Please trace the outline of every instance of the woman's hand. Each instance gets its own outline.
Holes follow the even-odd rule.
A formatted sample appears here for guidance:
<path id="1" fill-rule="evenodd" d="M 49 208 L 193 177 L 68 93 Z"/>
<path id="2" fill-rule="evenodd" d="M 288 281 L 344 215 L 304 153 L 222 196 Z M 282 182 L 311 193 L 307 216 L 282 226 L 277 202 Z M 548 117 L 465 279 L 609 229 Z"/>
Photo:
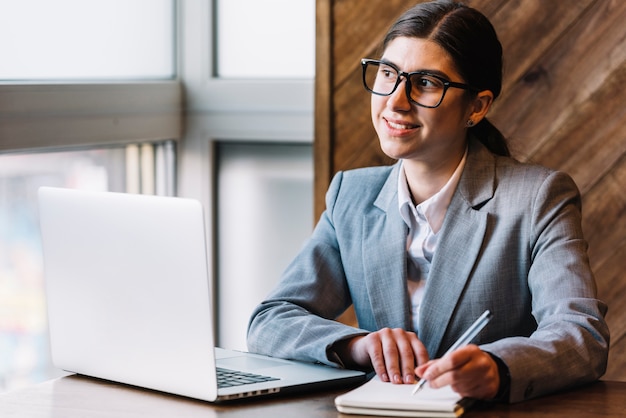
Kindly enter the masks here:
<path id="1" fill-rule="evenodd" d="M 404 383 L 411 384 L 416 382 L 415 370 L 417 366 L 424 364 L 428 361 L 428 354 L 424 345 L 413 332 L 409 332 L 399 328 L 392 329 L 384 328 L 378 331 L 362 336 L 355 337 L 349 340 L 339 343 L 336 351 L 345 363 L 365 367 L 371 366 L 382 381 L 400 384 Z"/>
<path id="2" fill-rule="evenodd" d="M 452 352 L 439 359 L 430 361 L 417 367 L 414 372 L 420 377 L 427 380 L 431 387 L 436 388 L 451 385 L 453 390 L 463 396 L 478 399 L 492 399 L 497 395 L 500 383 L 497 364 L 489 354 L 483 351 L 477 345 L 468 345 Z"/>

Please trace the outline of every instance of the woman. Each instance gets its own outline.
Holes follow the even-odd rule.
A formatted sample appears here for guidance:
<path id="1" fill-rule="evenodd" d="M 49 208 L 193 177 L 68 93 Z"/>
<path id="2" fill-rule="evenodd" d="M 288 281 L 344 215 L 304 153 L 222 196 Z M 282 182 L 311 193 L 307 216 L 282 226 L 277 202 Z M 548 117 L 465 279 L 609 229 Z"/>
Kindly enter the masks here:
<path id="1" fill-rule="evenodd" d="M 362 60 L 364 87 L 371 92 L 371 115 L 383 152 L 399 161 L 393 166 L 360 169 L 337 173 L 328 190 L 325 210 L 309 241 L 285 272 L 281 282 L 252 315 L 248 335 L 249 350 L 280 357 L 319 362 L 340 367 L 373 369 L 383 381 L 414 384 L 416 375 L 435 387 L 450 384 L 461 396 L 517 402 L 601 377 L 606 368 L 609 334 L 604 318 L 606 306 L 598 299 L 581 229 L 580 195 L 573 181 L 565 174 L 513 160 L 499 131 L 485 117 L 501 90 L 502 50 L 492 25 L 482 14 L 461 4 L 439 1 L 415 6 L 397 20 L 384 39 L 381 60 Z M 470 324 L 487 308 L 493 313 L 493 320 L 470 344 L 441 357 Z M 333 320 L 353 303 L 359 328 L 347 326 Z"/>

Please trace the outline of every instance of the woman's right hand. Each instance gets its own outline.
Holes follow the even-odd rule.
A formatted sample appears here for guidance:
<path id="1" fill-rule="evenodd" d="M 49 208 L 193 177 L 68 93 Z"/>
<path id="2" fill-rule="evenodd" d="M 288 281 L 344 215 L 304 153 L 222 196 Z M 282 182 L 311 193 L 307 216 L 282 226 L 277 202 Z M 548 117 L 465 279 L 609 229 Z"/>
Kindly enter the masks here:
<path id="1" fill-rule="evenodd" d="M 427 350 L 415 333 L 399 328 L 392 329 L 384 328 L 366 335 L 354 337 L 340 343 L 336 351 L 344 363 L 364 367 L 371 366 L 382 381 L 400 384 L 416 384 L 415 368 L 429 360 Z"/>

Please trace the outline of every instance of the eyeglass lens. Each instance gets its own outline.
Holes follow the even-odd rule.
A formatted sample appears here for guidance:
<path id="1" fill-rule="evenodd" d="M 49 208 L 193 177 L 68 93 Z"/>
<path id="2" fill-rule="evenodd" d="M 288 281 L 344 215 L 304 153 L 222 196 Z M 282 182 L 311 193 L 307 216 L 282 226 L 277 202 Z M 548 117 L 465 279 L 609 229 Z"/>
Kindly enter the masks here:
<path id="1" fill-rule="evenodd" d="M 410 96 L 411 100 L 420 105 L 428 107 L 436 107 L 441 101 L 445 92 L 445 85 L 441 80 L 433 76 L 422 74 L 412 74 L 410 78 L 410 86 L 411 84 Z M 400 83 L 398 80 L 399 76 L 398 72 L 395 68 L 383 63 L 375 62 L 368 62 L 364 68 L 364 81 L 367 89 L 375 94 L 382 95 L 390 95 Z"/>

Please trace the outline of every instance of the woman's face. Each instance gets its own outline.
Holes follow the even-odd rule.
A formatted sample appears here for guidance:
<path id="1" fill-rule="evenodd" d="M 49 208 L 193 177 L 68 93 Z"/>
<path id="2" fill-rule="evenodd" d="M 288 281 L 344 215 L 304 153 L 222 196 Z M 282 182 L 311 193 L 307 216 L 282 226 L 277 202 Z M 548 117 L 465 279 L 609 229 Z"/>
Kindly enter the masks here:
<path id="1" fill-rule="evenodd" d="M 383 152 L 392 158 L 419 161 L 436 166 L 448 163 L 455 158 L 457 163 L 465 149 L 466 133 L 466 123 L 472 113 L 472 107 L 466 96 L 466 90 L 455 88 L 448 89 L 442 102 L 437 108 L 425 108 L 410 102 L 406 94 L 404 79 L 391 96 L 371 95 L 371 110 L 373 123 L 378 135 Z M 452 60 L 445 50 L 434 42 L 418 38 L 399 37 L 389 43 L 381 59 L 394 64 L 404 72 L 425 71 L 441 75 L 451 81 L 464 83 L 454 66 Z"/>

